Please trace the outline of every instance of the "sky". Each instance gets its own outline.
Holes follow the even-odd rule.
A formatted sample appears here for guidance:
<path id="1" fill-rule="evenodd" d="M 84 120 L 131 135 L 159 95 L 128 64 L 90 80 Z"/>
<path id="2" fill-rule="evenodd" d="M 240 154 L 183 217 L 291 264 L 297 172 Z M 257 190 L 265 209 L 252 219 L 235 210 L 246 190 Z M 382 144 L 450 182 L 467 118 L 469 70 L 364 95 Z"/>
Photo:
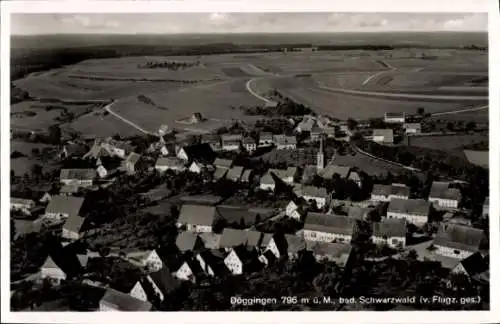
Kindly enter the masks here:
<path id="1" fill-rule="evenodd" d="M 487 31 L 487 13 L 328 13 L 324 12 L 316 13 L 217 13 L 152 13 L 74 14 L 11 14 L 11 33 L 17 35 L 58 34 L 62 33 L 71 34 L 83 33 L 88 34 L 164 34 L 200 33 L 283 33 L 304 32 L 319 33 L 342 32 L 374 32 L 409 31 Z"/>

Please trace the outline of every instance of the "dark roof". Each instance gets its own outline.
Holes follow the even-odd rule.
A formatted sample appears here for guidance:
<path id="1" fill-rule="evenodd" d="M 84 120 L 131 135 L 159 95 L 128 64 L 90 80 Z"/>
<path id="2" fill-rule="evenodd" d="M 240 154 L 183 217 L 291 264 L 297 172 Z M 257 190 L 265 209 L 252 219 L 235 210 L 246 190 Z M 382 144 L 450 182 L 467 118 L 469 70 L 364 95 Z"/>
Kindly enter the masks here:
<path id="1" fill-rule="evenodd" d="M 302 196 L 318 197 L 327 198 L 328 198 L 328 193 L 326 189 L 321 187 L 309 186 L 303 186 L 301 190 L 302 192 Z"/>
<path id="2" fill-rule="evenodd" d="M 256 144 L 255 138 L 254 140 L 252 137 L 244 137 L 242 142 L 244 143 L 242 144 Z"/>
<path id="3" fill-rule="evenodd" d="M 461 261 L 461 263 L 464 268 L 469 276 L 473 276 L 488 270 L 488 267 L 486 262 L 482 256 L 479 252 L 476 252 L 468 257 Z"/>
<path id="4" fill-rule="evenodd" d="M 57 195 L 58 196 L 53 196 L 51 200 L 46 208 L 45 213 L 62 213 L 67 214 L 70 216 L 75 215 L 73 216 L 78 216 L 79 213 L 84 201 L 84 197 L 77 197 Z"/>
<path id="5" fill-rule="evenodd" d="M 197 160 L 195 161 L 201 162 L 207 164 L 211 164 L 213 163 L 216 156 L 210 145 L 207 143 L 201 143 L 203 144 L 199 144 L 187 146 L 183 147 L 183 149 L 187 155 L 189 160 L 192 161 Z"/>
<path id="6" fill-rule="evenodd" d="M 378 237 L 405 237 L 407 228 L 406 225 L 406 221 L 403 219 L 385 219 L 380 222 L 375 222 L 372 224 L 373 228 L 373 236 Z"/>
<path id="7" fill-rule="evenodd" d="M 271 173 L 268 172 L 264 174 L 265 175 L 261 177 L 260 182 L 262 184 L 266 184 L 268 185 L 275 184 L 275 181 L 271 174 Z"/>
<path id="8" fill-rule="evenodd" d="M 461 193 L 459 189 L 454 188 L 450 188 L 446 185 L 439 183 L 441 184 L 433 184 L 431 187 L 430 193 L 429 194 L 429 198 L 437 198 L 455 200 L 460 200 L 461 198 Z"/>
<path id="9" fill-rule="evenodd" d="M 189 232 L 182 232 L 180 233 L 179 233 L 176 239 L 176 245 L 179 249 L 182 252 L 195 250 L 197 243 L 199 244 L 201 243 L 200 239 L 197 234 Z"/>
<path id="10" fill-rule="evenodd" d="M 132 164 L 136 164 L 139 160 L 141 157 L 142 156 L 134 152 L 131 152 L 128 156 L 126 160 L 126 162 Z"/>
<path id="11" fill-rule="evenodd" d="M 238 142 L 242 140 L 243 139 L 243 135 L 241 134 L 225 134 L 221 136 L 221 139 L 223 143 L 226 142 Z"/>
<path id="12" fill-rule="evenodd" d="M 198 253 L 199 257 L 201 257 L 207 266 L 209 266 L 212 270 L 216 276 L 224 275 L 229 273 L 229 271 L 225 265 L 224 262 L 224 256 L 221 254 L 219 254 L 215 251 L 205 250 Z M 204 270 L 208 270 L 206 269 L 201 269 Z"/>
<path id="13" fill-rule="evenodd" d="M 129 295 L 118 291 L 113 289 L 108 289 L 100 301 L 105 304 L 121 311 L 147 311 L 151 310 L 152 306 L 150 302 L 140 300 Z"/>
<path id="14" fill-rule="evenodd" d="M 155 166 L 167 166 L 172 168 L 177 167 L 175 168 L 180 168 L 185 167 L 185 161 L 179 158 L 175 157 L 159 157 L 156 162 Z"/>
<path id="15" fill-rule="evenodd" d="M 238 246 L 238 245 L 245 244 L 247 240 L 246 234 L 244 230 L 228 228 L 225 228 L 222 233 L 220 237 L 219 243 L 219 247 L 222 248 Z"/>
<path id="16" fill-rule="evenodd" d="M 476 228 L 454 224 L 443 224 L 440 228 L 434 240 L 434 244 L 443 246 L 455 249 L 459 249 L 467 251 L 475 252 L 479 250 L 480 245 L 485 237 L 484 231 Z"/>
<path id="17" fill-rule="evenodd" d="M 96 171 L 93 169 L 62 169 L 60 173 L 60 179 L 70 179 L 87 180 L 91 180 L 95 178 L 96 176 Z"/>
<path id="18" fill-rule="evenodd" d="M 389 196 L 389 195 L 391 192 L 391 188 L 393 188 L 389 185 L 375 184 L 373 186 L 372 194 L 375 195 Z"/>
<path id="19" fill-rule="evenodd" d="M 225 167 L 221 167 L 217 166 L 213 175 L 213 177 L 216 181 L 217 180 L 221 179 L 225 177 L 229 169 Z"/>
<path id="20" fill-rule="evenodd" d="M 273 237 L 273 241 L 274 241 L 278 249 L 282 255 L 287 253 L 294 254 L 306 249 L 306 243 L 303 237 L 295 235 L 287 234 L 281 235 L 283 234 L 275 234 Z"/>
<path id="21" fill-rule="evenodd" d="M 211 232 L 202 232 L 204 233 L 199 233 L 199 237 L 200 237 L 204 244 L 205 248 L 210 249 L 218 249 L 221 235 Z"/>
<path id="22" fill-rule="evenodd" d="M 389 204 L 387 212 L 401 213 L 413 215 L 424 216 L 428 216 L 430 209 L 430 203 L 422 199 L 392 199 Z"/>
<path id="23" fill-rule="evenodd" d="M 218 167 L 222 167 L 229 168 L 232 166 L 233 161 L 228 159 L 216 158 L 213 164 Z"/>
<path id="24" fill-rule="evenodd" d="M 273 139 L 277 145 L 288 145 L 292 144 L 293 145 L 297 143 L 296 137 L 295 136 L 279 135 L 274 135 Z"/>
<path id="25" fill-rule="evenodd" d="M 316 242 L 312 242 L 308 246 L 308 250 L 312 251 L 313 255 L 318 255 L 329 256 L 335 258 L 339 258 L 345 255 L 349 255 L 351 251 L 352 247 L 348 244 L 338 243 Z"/>
<path id="26" fill-rule="evenodd" d="M 336 165 L 332 164 L 328 164 L 320 173 L 321 177 L 329 179 L 333 178 L 333 174 L 338 174 L 341 178 L 345 178 L 349 175 L 350 169 L 350 167 L 346 166 Z"/>
<path id="27" fill-rule="evenodd" d="M 86 219 L 82 217 L 75 215 L 71 215 L 66 221 L 63 226 L 63 229 L 76 233 L 80 232 Z"/>
<path id="28" fill-rule="evenodd" d="M 306 217 L 304 227 L 305 230 L 309 230 L 322 232 L 333 233 L 348 235 L 352 235 L 354 230 L 355 220 L 349 217 L 327 214 L 319 213 L 315 213 L 309 212 Z"/>
<path id="29" fill-rule="evenodd" d="M 243 167 L 239 166 L 235 166 L 231 168 L 226 175 L 226 178 L 233 181 L 237 181 L 240 179 L 243 172 Z"/>
<path id="30" fill-rule="evenodd" d="M 410 194 L 410 188 L 406 186 L 402 185 L 394 185 L 394 183 L 391 187 L 390 192 L 391 190 L 391 195 L 404 196 L 408 197 Z"/>
<path id="31" fill-rule="evenodd" d="M 160 290 L 164 294 L 170 293 L 175 290 L 180 286 L 180 282 L 171 274 L 169 269 L 164 265 L 160 270 L 149 274 L 150 278 L 153 282 Z"/>
<path id="32" fill-rule="evenodd" d="M 401 118 L 405 117 L 405 113 L 403 112 L 386 112 L 385 115 L 386 117 L 391 118 Z"/>
<path id="33" fill-rule="evenodd" d="M 348 210 L 348 217 L 358 220 L 363 220 L 365 219 L 367 214 L 373 209 L 369 208 L 365 208 L 354 206 L 350 206 Z"/>
<path id="34" fill-rule="evenodd" d="M 233 247 L 233 250 L 243 264 L 243 266 L 249 265 L 257 260 L 257 255 L 255 250 L 242 245 L 237 246 Z"/>
<path id="35" fill-rule="evenodd" d="M 181 201 L 188 204 L 197 204 L 209 206 L 218 204 L 219 203 L 223 200 L 223 198 L 219 196 L 213 195 L 194 195 L 192 196 L 184 196 L 180 198 Z"/>
<path id="36" fill-rule="evenodd" d="M 197 205 L 189 205 L 185 204 L 181 207 L 180 214 L 178 220 L 179 223 L 188 224 L 198 225 L 211 226 L 213 223 L 215 216 L 215 207 L 211 206 Z"/>
<path id="37" fill-rule="evenodd" d="M 260 216 L 261 220 L 268 216 L 274 212 L 274 210 L 270 209 L 245 208 L 245 207 L 225 205 L 216 206 L 216 217 L 222 219 L 226 220 L 229 224 L 234 223 L 240 223 L 243 218 L 246 226 L 253 225 L 258 215 Z"/>
<path id="38" fill-rule="evenodd" d="M 391 142 L 393 141 L 393 130 L 391 129 L 374 129 L 373 132 L 373 136 L 382 136 L 384 137 L 384 141 Z"/>
<path id="39" fill-rule="evenodd" d="M 268 245 L 269 242 L 272 237 L 272 235 L 267 233 L 263 233 L 258 231 L 252 230 L 247 230 L 246 233 L 247 240 L 246 244 L 250 246 L 260 247 L 264 247 Z"/>
<path id="40" fill-rule="evenodd" d="M 485 168 L 489 168 L 489 151 L 484 151 L 468 150 L 464 150 L 464 153 L 469 162 L 478 166 Z"/>

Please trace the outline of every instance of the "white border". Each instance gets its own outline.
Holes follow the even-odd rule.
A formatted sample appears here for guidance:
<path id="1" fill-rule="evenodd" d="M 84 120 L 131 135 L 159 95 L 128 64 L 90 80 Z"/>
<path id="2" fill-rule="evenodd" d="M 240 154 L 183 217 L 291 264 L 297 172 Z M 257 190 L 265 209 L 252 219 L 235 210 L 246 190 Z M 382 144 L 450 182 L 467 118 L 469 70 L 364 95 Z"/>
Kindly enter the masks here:
<path id="1" fill-rule="evenodd" d="M 335 322 L 374 323 L 489 323 L 499 322 L 499 291 L 493 287 L 500 287 L 500 281 L 498 277 L 500 240 L 499 235 L 500 221 L 494 216 L 500 214 L 498 202 L 499 184 L 499 149 L 495 142 L 500 134 L 497 126 L 500 119 L 498 108 L 500 104 L 499 89 L 500 30 L 498 0 L 421 0 L 417 1 L 389 0 L 351 0 L 340 3 L 332 1 L 313 0 L 303 1 L 238 0 L 228 1 L 156 1 L 1 1 L 1 70 L 1 158 L 1 213 L 3 220 L 1 228 L 1 239 L 2 321 L 14 323 L 91 323 L 120 321 L 124 323 L 175 321 L 180 323 L 219 322 L 226 321 L 245 323 L 273 323 L 286 321 L 288 323 L 331 323 Z M 490 159 L 491 257 L 491 311 L 475 312 L 420 312 L 416 314 L 405 312 L 337 312 L 333 314 L 326 312 L 316 312 L 228 313 L 224 312 L 214 313 L 185 312 L 165 313 L 154 312 L 148 313 L 36 313 L 11 313 L 9 307 L 9 270 L 10 266 L 9 229 L 6 225 L 9 213 L 10 143 L 9 139 L 10 95 L 10 54 L 9 49 L 10 27 L 10 13 L 24 13 L 131 12 L 253 12 L 314 12 L 318 11 L 343 12 L 489 12 L 489 39 L 490 89 Z"/>

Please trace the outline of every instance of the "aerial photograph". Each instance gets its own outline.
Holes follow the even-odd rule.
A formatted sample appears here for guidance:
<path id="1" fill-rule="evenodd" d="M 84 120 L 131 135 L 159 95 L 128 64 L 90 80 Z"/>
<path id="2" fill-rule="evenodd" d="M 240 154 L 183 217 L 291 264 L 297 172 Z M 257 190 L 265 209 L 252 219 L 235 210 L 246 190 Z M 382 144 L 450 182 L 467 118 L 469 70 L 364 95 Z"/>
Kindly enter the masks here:
<path id="1" fill-rule="evenodd" d="M 343 12 L 172 12 L 158 13 L 11 13 L 10 51 L 10 311 L 19 312 L 278 311 L 445 311 L 490 309 L 489 222 L 489 134 L 488 13 Z"/>

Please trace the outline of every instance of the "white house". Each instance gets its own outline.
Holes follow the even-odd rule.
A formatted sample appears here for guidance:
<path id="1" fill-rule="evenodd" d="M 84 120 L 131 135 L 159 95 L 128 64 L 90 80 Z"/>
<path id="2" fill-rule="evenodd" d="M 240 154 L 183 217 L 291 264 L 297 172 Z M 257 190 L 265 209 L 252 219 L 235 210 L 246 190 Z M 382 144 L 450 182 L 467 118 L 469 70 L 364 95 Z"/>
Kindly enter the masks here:
<path id="1" fill-rule="evenodd" d="M 240 275 L 247 272 L 251 271 L 253 266 L 257 260 L 257 255 L 253 252 L 256 250 L 251 250 L 244 246 L 240 245 L 233 248 L 231 250 L 224 260 L 224 263 L 230 272 L 234 275 Z"/>
<path id="2" fill-rule="evenodd" d="M 421 132 L 421 124 L 419 123 L 405 123 L 403 127 L 405 131 L 405 133 L 409 135 L 412 134 L 420 134 Z"/>
<path id="3" fill-rule="evenodd" d="M 285 212 L 286 216 L 299 220 L 303 217 L 302 216 L 299 210 L 299 207 L 292 199 L 287 206 Z"/>
<path id="4" fill-rule="evenodd" d="M 11 196 L 10 201 L 10 209 L 13 211 L 19 211 L 27 215 L 31 214 L 31 209 L 35 206 L 35 202 L 33 200 L 17 198 L 12 198 Z"/>
<path id="5" fill-rule="evenodd" d="M 396 199 L 400 199 L 405 200 L 409 199 L 410 193 L 410 188 L 403 184 L 392 184 L 391 189 L 389 196 L 389 200 Z"/>
<path id="6" fill-rule="evenodd" d="M 445 182 L 434 182 L 431 187 L 428 200 L 435 204 L 436 208 L 447 209 L 454 209 L 458 208 L 458 206 L 462 198 L 460 190 L 455 188 L 449 188 L 449 184 Z"/>
<path id="7" fill-rule="evenodd" d="M 215 207 L 211 206 L 199 205 L 194 205 L 184 204 L 181 208 L 178 220 L 177 221 L 177 226 L 180 227 L 185 226 L 188 231 L 199 233 L 208 232 L 212 232 L 212 228 L 215 218 L 216 211 Z"/>
<path id="8" fill-rule="evenodd" d="M 295 149 L 296 149 L 297 141 L 295 136 L 279 135 L 274 135 L 273 138 L 274 143 L 275 143 L 278 150 Z"/>
<path id="9" fill-rule="evenodd" d="M 125 170 L 126 170 L 128 174 L 133 174 L 140 169 L 142 160 L 142 156 L 141 155 L 134 152 L 131 152 L 127 157 L 125 161 L 124 162 Z"/>
<path id="10" fill-rule="evenodd" d="M 245 137 L 242 141 L 242 144 L 246 151 L 252 153 L 250 152 L 254 152 L 257 148 L 257 143 L 254 138 L 249 137 Z"/>
<path id="11" fill-rule="evenodd" d="M 420 226 L 424 225 L 428 220 L 428 216 L 430 212 L 430 203 L 422 199 L 394 199 L 390 201 L 387 212 L 387 218 L 391 218 L 404 219 L 410 223 Z"/>
<path id="12" fill-rule="evenodd" d="M 196 282 L 199 276 L 199 275 L 202 271 L 197 261 L 187 260 L 181 266 L 173 275 L 179 279 L 185 281 L 190 281 L 194 283 Z"/>
<path id="13" fill-rule="evenodd" d="M 93 169 L 62 169 L 60 173 L 60 182 L 64 185 L 75 185 L 85 187 L 92 186 L 93 182 L 96 177 L 96 171 Z"/>
<path id="14" fill-rule="evenodd" d="M 193 161 L 189 167 L 188 169 L 190 172 L 199 174 L 203 172 L 202 171 L 206 169 L 207 167 L 206 165 L 200 162 L 194 161 Z"/>
<path id="15" fill-rule="evenodd" d="M 479 251 L 485 237 L 485 234 L 483 230 L 466 226 L 454 224 L 445 224 L 447 223 L 441 225 L 434 239 L 433 244 L 435 248 L 434 253 L 449 257 L 460 259 L 464 259 Z"/>
<path id="16" fill-rule="evenodd" d="M 261 132 L 263 133 L 260 133 L 258 146 L 261 147 L 266 147 L 274 145 L 273 136 L 271 133 Z"/>
<path id="17" fill-rule="evenodd" d="M 380 222 L 373 222 L 372 227 L 372 236 L 371 238 L 373 243 L 379 245 L 383 245 L 385 244 L 392 248 L 397 249 L 404 248 L 406 243 L 406 235 L 407 227 L 406 220 L 402 219 L 385 219 Z"/>
<path id="18" fill-rule="evenodd" d="M 405 121 L 405 113 L 403 112 L 386 112 L 384 116 L 384 122 L 387 123 L 399 123 L 403 124 Z"/>
<path id="19" fill-rule="evenodd" d="M 307 201 L 314 201 L 316 202 L 316 206 L 320 209 L 324 207 L 327 203 L 329 199 L 329 196 L 325 188 L 323 188 L 312 186 L 302 186 L 301 191 L 301 197 L 305 199 Z"/>
<path id="20" fill-rule="evenodd" d="M 44 217 L 56 221 L 60 221 L 67 218 L 75 216 L 79 216 L 80 211 L 84 201 L 84 197 L 77 197 L 69 196 L 57 195 L 50 201 L 46 208 Z"/>
<path id="21" fill-rule="evenodd" d="M 311 212 L 306 215 L 303 231 L 303 235 L 306 240 L 311 241 L 333 242 L 334 241 L 344 243 L 348 243 L 351 241 L 355 228 L 356 221 L 353 219 L 348 217 L 336 215 L 319 213 L 311 213 Z"/>
<path id="22" fill-rule="evenodd" d="M 391 186 L 389 185 L 374 184 L 370 199 L 373 201 L 378 202 L 386 202 L 390 200 L 389 195 L 390 197 L 391 191 Z"/>
<path id="23" fill-rule="evenodd" d="M 168 170 L 171 170 L 175 172 L 182 172 L 186 170 L 185 161 L 185 160 L 175 157 L 159 157 L 155 165 L 155 169 L 160 172 L 164 172 Z"/>
<path id="24" fill-rule="evenodd" d="M 222 145 L 222 149 L 225 151 L 238 151 L 240 148 L 242 144 L 243 136 L 240 134 L 227 134 L 221 136 Z"/>
<path id="25" fill-rule="evenodd" d="M 374 129 L 373 132 L 373 141 L 377 143 L 390 144 L 394 143 L 394 139 L 393 130 L 391 129 Z"/>
<path id="26" fill-rule="evenodd" d="M 127 253 L 126 257 L 128 261 L 141 267 L 146 269 L 151 272 L 159 271 L 163 266 L 163 262 L 156 251 L 157 250 L 148 250 L 146 251 L 135 251 Z"/>
<path id="27" fill-rule="evenodd" d="M 52 258 L 52 257 L 48 256 L 43 265 L 41 266 L 40 271 L 40 277 L 43 279 L 49 279 L 51 283 L 58 285 L 61 281 L 66 279 L 66 273 L 56 264 Z"/>

